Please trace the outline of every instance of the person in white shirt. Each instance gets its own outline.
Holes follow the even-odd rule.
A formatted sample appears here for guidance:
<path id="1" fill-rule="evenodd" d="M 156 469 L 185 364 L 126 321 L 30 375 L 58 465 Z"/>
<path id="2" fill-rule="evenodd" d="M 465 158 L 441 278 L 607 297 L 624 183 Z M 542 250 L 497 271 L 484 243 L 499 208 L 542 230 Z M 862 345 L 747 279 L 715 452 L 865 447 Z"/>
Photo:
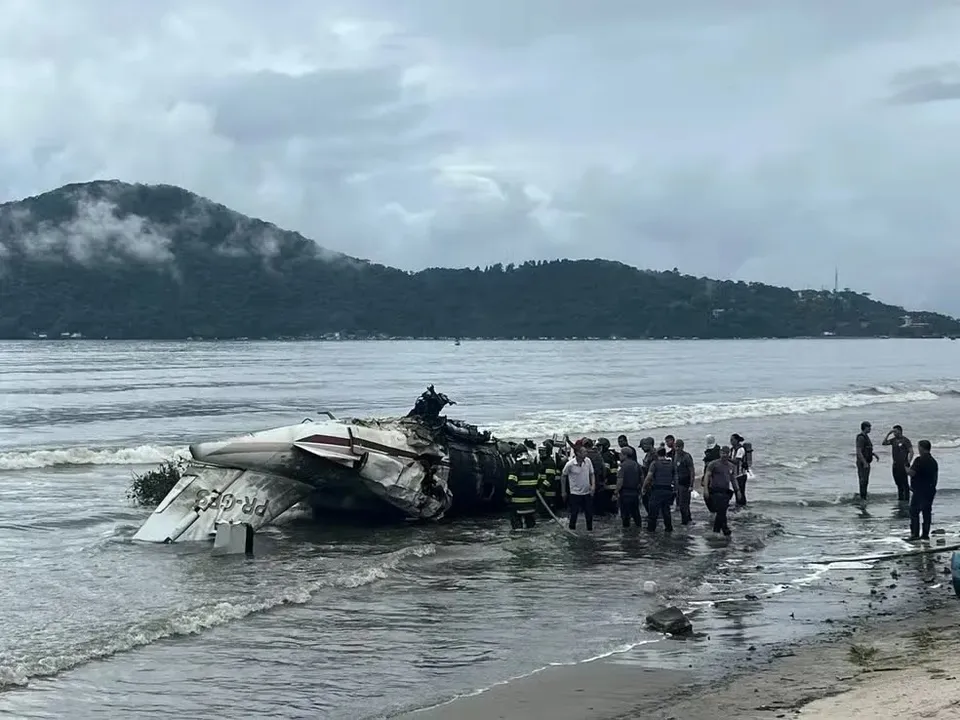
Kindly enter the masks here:
<path id="1" fill-rule="evenodd" d="M 592 462 L 586 458 L 586 451 L 583 445 L 579 442 L 574 445 L 574 456 L 564 465 L 561 475 L 561 488 L 564 501 L 567 501 L 569 487 L 569 528 L 575 531 L 580 511 L 584 514 L 587 531 L 593 531 L 593 498 L 596 485 L 595 469 Z"/>
<path id="2" fill-rule="evenodd" d="M 736 468 L 736 475 L 735 480 L 737 487 L 736 504 L 739 506 L 746 506 L 746 499 L 745 488 L 748 477 L 746 464 L 745 460 L 746 452 L 743 446 L 744 438 L 735 432 L 730 438 L 731 454 L 731 459 Z"/>

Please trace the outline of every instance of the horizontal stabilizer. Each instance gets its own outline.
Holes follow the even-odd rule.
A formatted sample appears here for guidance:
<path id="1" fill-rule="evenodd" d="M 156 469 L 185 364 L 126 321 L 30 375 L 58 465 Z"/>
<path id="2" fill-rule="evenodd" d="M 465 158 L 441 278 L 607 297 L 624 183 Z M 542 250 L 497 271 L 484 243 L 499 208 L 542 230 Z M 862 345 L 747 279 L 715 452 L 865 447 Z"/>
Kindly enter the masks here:
<path id="1" fill-rule="evenodd" d="M 272 474 L 212 466 L 199 463 L 190 463 L 179 481 L 158 506 L 134 536 L 134 540 L 163 543 L 168 542 L 207 540 L 215 536 L 217 522 L 237 522 L 249 524 L 254 531 L 272 523 L 274 519 L 309 495 L 312 488 L 307 484 Z"/>

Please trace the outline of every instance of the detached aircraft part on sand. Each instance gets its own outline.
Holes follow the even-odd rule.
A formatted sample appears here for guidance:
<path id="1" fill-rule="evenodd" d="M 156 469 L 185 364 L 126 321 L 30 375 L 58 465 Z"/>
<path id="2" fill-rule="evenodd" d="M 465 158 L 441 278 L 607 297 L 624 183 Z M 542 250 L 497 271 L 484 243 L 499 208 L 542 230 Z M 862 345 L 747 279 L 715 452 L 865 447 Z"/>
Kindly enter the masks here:
<path id="1" fill-rule="evenodd" d="M 522 454 L 534 461 L 536 450 L 523 444 L 501 441 L 474 426 L 439 415 L 445 406 L 456 403 L 430 385 L 404 418 L 339 420 L 333 416 L 319 423 L 309 419 L 298 424 L 250 433 L 218 441 L 196 443 L 190 446 L 191 459 L 181 478 L 136 533 L 133 540 L 161 543 L 212 540 L 220 523 L 244 523 L 259 531 L 299 502 L 309 502 L 316 515 L 333 514 L 341 520 L 348 518 L 390 520 L 432 520 L 497 511 L 505 506 L 506 476 Z"/>

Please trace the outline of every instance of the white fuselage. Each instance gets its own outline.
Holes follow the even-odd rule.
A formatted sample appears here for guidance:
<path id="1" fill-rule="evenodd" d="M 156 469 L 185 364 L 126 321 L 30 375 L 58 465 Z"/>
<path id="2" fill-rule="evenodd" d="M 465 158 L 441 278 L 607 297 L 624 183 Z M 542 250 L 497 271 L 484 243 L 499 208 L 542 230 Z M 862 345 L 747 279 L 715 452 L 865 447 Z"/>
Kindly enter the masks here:
<path id="1" fill-rule="evenodd" d="M 339 503 L 352 492 L 378 498 L 414 519 L 438 519 L 450 506 L 452 498 L 447 482 L 450 466 L 446 451 L 413 421 L 395 420 L 345 422 L 333 419 L 321 422 L 311 421 L 190 445 L 193 460 L 180 481 L 138 531 L 133 539 L 160 542 L 212 537 L 219 522 L 248 522 L 257 530 L 308 496 L 328 494 L 331 504 Z"/>

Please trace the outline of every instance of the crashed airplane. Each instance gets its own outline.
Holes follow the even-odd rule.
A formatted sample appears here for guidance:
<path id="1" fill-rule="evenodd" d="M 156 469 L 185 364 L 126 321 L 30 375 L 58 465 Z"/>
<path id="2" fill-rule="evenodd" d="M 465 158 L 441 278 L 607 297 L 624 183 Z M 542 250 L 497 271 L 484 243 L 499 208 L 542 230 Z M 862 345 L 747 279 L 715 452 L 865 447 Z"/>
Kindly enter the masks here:
<path id="1" fill-rule="evenodd" d="M 534 459 L 533 443 L 520 444 L 501 441 L 472 425 L 440 415 L 443 408 L 456 403 L 430 385 L 407 415 L 401 418 L 340 420 L 328 413 L 329 419 L 318 422 L 308 419 L 298 424 L 250 433 L 218 441 L 195 443 L 189 449 L 192 457 L 179 480 L 136 533 L 133 540 L 162 543 L 211 540 L 222 523 L 246 523 L 256 532 L 299 503 L 308 502 L 316 515 L 333 514 L 339 519 L 430 520 L 496 511 L 505 506 L 506 475 L 522 454 Z"/>

